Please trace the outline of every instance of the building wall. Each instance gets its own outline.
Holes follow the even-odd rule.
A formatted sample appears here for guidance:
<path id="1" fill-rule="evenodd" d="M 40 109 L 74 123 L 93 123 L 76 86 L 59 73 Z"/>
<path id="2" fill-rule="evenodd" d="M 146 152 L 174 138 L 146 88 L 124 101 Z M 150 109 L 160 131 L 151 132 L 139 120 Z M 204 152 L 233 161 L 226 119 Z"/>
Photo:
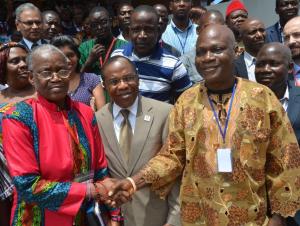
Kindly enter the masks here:
<path id="1" fill-rule="evenodd" d="M 275 12 L 275 1 L 277 0 L 241 0 L 245 5 L 249 12 L 249 15 L 253 17 L 257 18 L 263 21 L 267 27 L 273 24 L 278 20 L 278 16 Z M 142 0 L 144 1 L 138 0 L 131 0 L 134 5 L 146 4 L 153 5 L 157 3 L 161 3 L 167 6 L 169 5 L 169 0 Z M 225 17 L 225 13 L 227 6 L 230 3 L 222 3 L 213 6 L 209 6 L 206 8 L 211 9 L 216 9 L 220 10 L 223 14 Z M 200 0 L 193 0 L 194 4 L 199 4 Z M 108 0 L 111 1 L 113 0 Z"/>
<path id="2" fill-rule="evenodd" d="M 257 18 L 263 21 L 267 27 L 273 24 L 278 20 L 278 16 L 275 12 L 275 0 L 242 0 L 244 3 L 249 12 L 249 15 L 253 17 Z M 209 6 L 206 8 L 211 9 L 216 9 L 220 10 L 223 14 L 225 17 L 225 13 L 227 6 L 230 3 L 223 3 L 213 6 Z"/>
<path id="3" fill-rule="evenodd" d="M 275 12 L 275 0 L 242 0 L 240 1 L 244 2 L 249 12 L 249 15 L 260 19 L 265 23 L 266 27 L 271 25 L 275 23 L 278 19 L 278 17 L 276 13 Z M 138 0 L 131 0 L 134 5 L 146 4 L 153 5 L 156 3 L 161 3 L 167 6 L 169 5 L 169 0 L 142 0 L 144 1 Z M 223 14 L 225 17 L 225 14 L 226 8 L 229 3 L 222 3 L 213 6 L 209 6 L 206 8 L 211 9 L 216 9 L 220 10 Z M 193 1 L 195 5 L 199 4 L 199 0 L 193 0 Z"/>

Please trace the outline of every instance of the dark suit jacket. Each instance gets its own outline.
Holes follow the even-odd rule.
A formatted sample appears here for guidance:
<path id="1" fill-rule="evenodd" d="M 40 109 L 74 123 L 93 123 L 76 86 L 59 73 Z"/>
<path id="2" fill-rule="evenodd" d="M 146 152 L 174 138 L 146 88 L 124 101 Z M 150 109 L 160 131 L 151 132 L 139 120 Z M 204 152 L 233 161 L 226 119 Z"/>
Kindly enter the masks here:
<path id="1" fill-rule="evenodd" d="M 279 28 L 279 22 L 275 23 L 275 24 L 271 26 L 266 29 L 266 41 L 267 43 L 272 42 L 282 42 L 281 36 L 281 32 Z"/>
<path id="2" fill-rule="evenodd" d="M 26 45 L 26 43 L 23 38 L 22 39 L 19 43 L 23 45 L 30 51 L 32 50 Z M 41 40 L 42 45 L 43 44 L 47 44 L 47 41 L 46 41 L 42 39 Z"/>
<path id="3" fill-rule="evenodd" d="M 242 53 L 239 57 L 234 60 L 234 76 L 235 74 L 238 78 L 239 77 L 243 78 L 248 79 L 248 74 L 246 65 L 244 59 L 244 53 Z"/>
<path id="4" fill-rule="evenodd" d="M 289 93 L 289 97 L 287 113 L 293 128 L 298 141 L 298 144 L 300 144 L 300 87 L 296 87 L 295 84 L 294 78 L 291 76 L 290 75 L 288 82 Z"/>

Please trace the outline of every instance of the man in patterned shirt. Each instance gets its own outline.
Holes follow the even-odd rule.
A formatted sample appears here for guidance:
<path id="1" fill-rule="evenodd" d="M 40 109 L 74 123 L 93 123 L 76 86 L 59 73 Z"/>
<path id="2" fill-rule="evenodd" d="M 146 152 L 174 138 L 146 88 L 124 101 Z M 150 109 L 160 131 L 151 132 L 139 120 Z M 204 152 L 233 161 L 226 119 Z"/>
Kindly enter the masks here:
<path id="1" fill-rule="evenodd" d="M 110 189 L 109 195 L 117 201 L 118 191 L 123 190 L 134 191 L 148 185 L 163 198 L 167 195 L 176 178 L 182 176 L 180 197 L 182 225 L 187 226 L 205 225 L 209 226 L 272 225 L 284 225 L 284 217 L 294 215 L 300 205 L 299 197 L 300 193 L 300 156 L 298 144 L 292 128 L 285 111 L 276 97 L 270 89 L 262 85 L 240 78 L 234 77 L 233 69 L 234 51 L 234 36 L 231 30 L 223 25 L 210 25 L 200 32 L 196 47 L 196 67 L 203 77 L 204 81 L 183 93 L 177 101 L 169 117 L 169 133 L 167 141 L 159 154 L 150 161 L 145 168 L 131 178 L 127 178 L 116 183 Z"/>

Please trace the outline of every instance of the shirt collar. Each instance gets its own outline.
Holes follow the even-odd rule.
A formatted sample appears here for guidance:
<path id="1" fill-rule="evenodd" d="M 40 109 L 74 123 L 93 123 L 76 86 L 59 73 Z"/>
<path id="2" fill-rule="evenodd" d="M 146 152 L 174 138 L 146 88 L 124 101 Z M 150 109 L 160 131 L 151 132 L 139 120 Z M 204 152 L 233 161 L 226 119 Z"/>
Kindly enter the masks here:
<path id="1" fill-rule="evenodd" d="M 25 43 L 28 47 L 30 50 L 31 48 L 34 43 L 34 42 L 32 42 L 29 40 L 23 37 L 23 39 Z M 41 40 L 37 40 L 39 41 L 35 42 L 36 43 L 39 45 L 43 44 L 41 42 Z"/>
<path id="2" fill-rule="evenodd" d="M 132 42 L 129 42 L 125 47 L 123 53 L 124 55 L 128 57 L 133 56 L 134 58 L 134 60 L 141 61 L 148 61 L 149 59 L 160 60 L 160 59 L 162 55 L 163 51 L 158 42 L 157 43 L 155 48 L 152 54 L 148 56 L 140 58 L 134 53 L 134 48 Z"/>
<path id="3" fill-rule="evenodd" d="M 287 100 L 288 101 L 290 97 L 289 87 L 287 86 L 286 85 L 286 89 L 284 94 L 282 98 L 278 100 L 282 103 L 285 103 L 283 102 Z"/>
<path id="4" fill-rule="evenodd" d="M 124 37 L 122 32 L 120 30 L 120 34 L 117 36 L 117 40 L 118 39 L 122 40 L 127 41 Z"/>
<path id="5" fill-rule="evenodd" d="M 246 66 L 249 67 L 253 65 L 253 59 L 255 59 L 255 57 L 254 57 L 247 52 L 245 50 L 244 54 L 244 58 Z"/>
<path id="6" fill-rule="evenodd" d="M 280 21 L 278 21 L 277 26 L 278 26 L 278 30 L 282 32 L 282 27 L 280 23 Z"/>
<path id="7" fill-rule="evenodd" d="M 184 30 L 179 29 L 173 21 L 172 19 L 170 23 L 173 29 L 175 29 L 180 32 L 185 32 L 190 29 L 193 25 L 193 24 L 191 20 L 189 20 L 189 23 L 186 29 Z"/>
<path id="8" fill-rule="evenodd" d="M 287 85 L 286 90 L 284 95 L 280 100 L 280 101 L 289 100 L 289 90 Z"/>
<path id="9" fill-rule="evenodd" d="M 130 113 L 134 115 L 135 117 L 137 116 L 138 104 L 138 99 L 139 99 L 137 96 L 134 102 L 130 107 L 126 108 L 126 109 L 130 111 Z M 118 105 L 115 103 L 113 103 L 113 116 L 114 120 L 119 116 L 120 112 L 123 108 L 122 108 Z"/>

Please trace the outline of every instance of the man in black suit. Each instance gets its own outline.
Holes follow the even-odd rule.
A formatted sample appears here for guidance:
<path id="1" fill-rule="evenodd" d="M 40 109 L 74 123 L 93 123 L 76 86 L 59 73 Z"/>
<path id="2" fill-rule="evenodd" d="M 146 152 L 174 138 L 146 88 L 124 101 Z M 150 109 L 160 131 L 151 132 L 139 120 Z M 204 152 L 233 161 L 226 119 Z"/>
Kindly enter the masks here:
<path id="1" fill-rule="evenodd" d="M 40 10 L 34 5 L 30 3 L 26 3 L 22 4 L 17 8 L 15 12 L 16 16 L 16 21 L 15 21 L 17 29 L 22 35 L 22 40 L 19 42 L 28 48 L 28 50 L 32 50 L 35 47 L 42 44 L 46 44 L 46 41 L 41 39 L 42 33 L 43 24 L 42 23 L 42 16 Z"/>
<path id="2" fill-rule="evenodd" d="M 275 94 L 281 103 L 284 109 L 287 113 L 294 131 L 297 138 L 298 144 L 300 143 L 300 88 L 295 86 L 293 75 L 293 65 L 291 52 L 289 48 L 282 44 L 278 42 L 273 42 L 267 44 L 262 47 L 257 56 L 257 61 L 255 71 L 256 78 L 257 82 L 265 85 L 269 87 Z M 295 222 L 296 219 L 289 217 L 285 220 L 287 220 L 287 225 L 292 226 L 299 225 Z"/>
<path id="3" fill-rule="evenodd" d="M 255 68 L 256 59 L 255 59 L 258 52 L 265 43 L 265 36 L 266 36 L 264 23 L 257 19 L 253 18 L 249 18 L 243 23 L 240 30 L 243 43 L 245 47 L 245 51 L 235 60 L 234 65 L 235 63 L 234 71 L 236 76 L 248 79 L 252 81 L 256 81 L 254 72 Z"/>
<path id="4" fill-rule="evenodd" d="M 279 17 L 279 21 L 274 24 L 266 29 L 267 34 L 266 41 L 269 42 L 279 42 L 283 43 L 283 29 L 286 23 L 291 19 L 297 16 L 298 15 L 299 5 L 299 0 L 276 0 L 276 6 L 275 10 Z"/>
<path id="5" fill-rule="evenodd" d="M 293 65 L 291 53 L 289 48 L 282 44 L 277 42 L 267 44 L 262 47 L 257 56 L 257 60 L 255 72 L 257 82 L 265 85 L 269 87 L 276 95 L 282 104 L 284 108 L 287 112 L 297 138 L 299 144 L 300 142 L 300 87 L 295 87 L 295 83 L 293 77 Z"/>

